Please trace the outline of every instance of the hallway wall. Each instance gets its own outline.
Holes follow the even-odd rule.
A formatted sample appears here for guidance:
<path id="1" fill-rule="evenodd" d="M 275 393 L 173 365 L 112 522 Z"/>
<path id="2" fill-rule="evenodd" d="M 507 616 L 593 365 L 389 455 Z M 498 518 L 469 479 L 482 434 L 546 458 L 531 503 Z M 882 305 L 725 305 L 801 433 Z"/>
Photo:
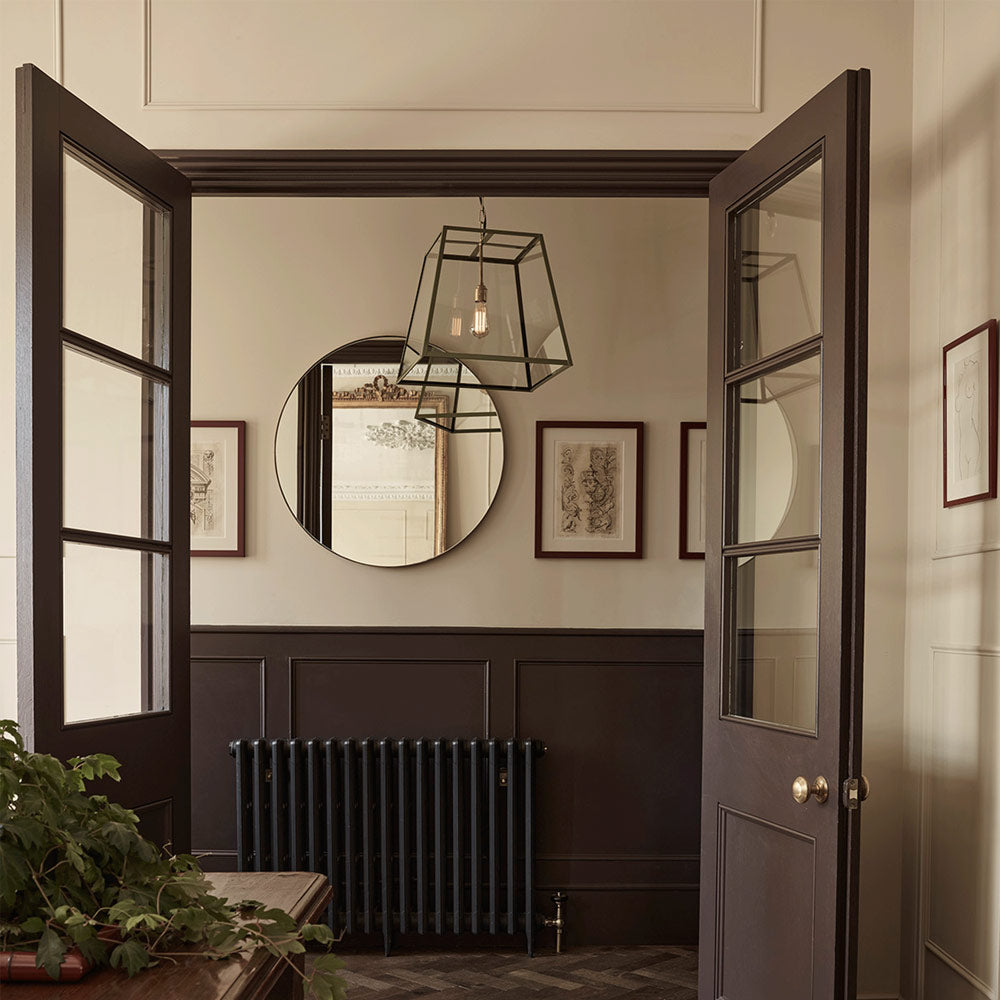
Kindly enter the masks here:
<path id="1" fill-rule="evenodd" d="M 906 746 L 907 822 L 904 912 L 904 996 L 917 1000 L 976 1000 L 997 995 L 1000 984 L 1000 796 L 996 782 L 1000 734 L 1000 501 L 992 500 L 946 509 L 942 505 L 942 346 L 1000 313 L 1000 62 L 995 43 L 1000 34 L 1000 4 L 949 0 L 915 4 L 911 261 L 909 575 L 906 662 Z"/>
<path id="2" fill-rule="evenodd" d="M 911 0 L 624 0 L 589 5 L 600 20 L 563 32 L 565 3 L 512 2 L 504 8 L 546 9 L 535 39 L 514 15 L 501 23 L 462 21 L 464 11 L 487 17 L 494 4 L 451 3 L 443 21 L 440 3 L 399 3 L 440 19 L 419 52 L 408 34 L 365 22 L 360 36 L 349 21 L 312 31 L 307 18 L 325 7 L 349 12 L 351 4 L 319 5 L 286 0 L 278 27 L 259 14 L 267 5 L 209 0 L 1 0 L 0 10 L 0 220 L 0 612 L 0 714 L 9 713 L 15 649 L 13 468 L 14 65 L 32 61 L 152 148 L 217 147 L 472 148 L 746 148 L 847 67 L 868 66 L 873 70 L 871 291 L 871 404 L 865 736 L 865 768 L 879 792 L 866 809 L 863 868 L 861 991 L 873 997 L 896 997 L 898 969 L 900 803 L 895 790 L 900 767 L 904 565 L 906 546 L 906 386 L 910 154 L 913 12 Z M 471 49 L 489 65 L 483 88 L 468 97 L 462 72 Z M 330 46 L 341 41 L 346 61 L 330 57 Z M 344 65 L 355 75 L 337 78 Z M 666 561 L 651 571 L 670 572 Z"/>

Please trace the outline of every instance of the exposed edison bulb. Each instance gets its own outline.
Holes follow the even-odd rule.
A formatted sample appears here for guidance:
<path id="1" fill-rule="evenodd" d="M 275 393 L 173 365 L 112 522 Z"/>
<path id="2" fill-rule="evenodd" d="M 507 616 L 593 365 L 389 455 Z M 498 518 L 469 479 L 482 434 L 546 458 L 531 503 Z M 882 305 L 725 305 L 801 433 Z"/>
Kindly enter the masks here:
<path id="1" fill-rule="evenodd" d="M 470 333 L 477 338 L 481 339 L 487 336 L 489 332 L 489 321 L 486 303 L 487 291 L 485 285 L 481 284 L 476 287 L 475 294 L 475 303 L 472 326 L 470 328 Z"/>
<path id="2" fill-rule="evenodd" d="M 452 337 L 461 337 L 462 333 L 462 325 L 463 319 L 461 310 L 458 305 L 458 296 L 456 295 L 453 300 L 453 308 L 451 320 L 451 327 L 450 332 Z"/>

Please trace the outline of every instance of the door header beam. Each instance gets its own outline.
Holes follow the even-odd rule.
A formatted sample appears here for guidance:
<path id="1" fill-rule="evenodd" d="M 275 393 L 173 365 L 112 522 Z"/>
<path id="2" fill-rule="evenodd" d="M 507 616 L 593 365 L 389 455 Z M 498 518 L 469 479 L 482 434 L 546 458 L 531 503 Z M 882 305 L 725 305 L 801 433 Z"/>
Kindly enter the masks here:
<path id="1" fill-rule="evenodd" d="M 742 151 L 720 150 L 265 150 L 159 150 L 155 152 L 189 179 L 195 196 L 426 197 L 482 196 L 575 197 L 708 197 L 708 183 Z"/>

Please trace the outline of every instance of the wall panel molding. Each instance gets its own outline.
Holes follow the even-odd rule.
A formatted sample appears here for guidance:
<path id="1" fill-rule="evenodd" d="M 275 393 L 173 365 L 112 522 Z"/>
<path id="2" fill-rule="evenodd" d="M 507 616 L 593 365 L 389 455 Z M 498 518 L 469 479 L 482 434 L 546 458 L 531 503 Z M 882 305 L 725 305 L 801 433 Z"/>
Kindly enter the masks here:
<path id="1" fill-rule="evenodd" d="M 234 781 L 204 781 L 206 775 L 229 775 L 233 765 L 228 753 L 228 741 L 237 738 L 265 738 L 269 687 L 266 659 L 258 656 L 236 655 L 201 656 L 196 652 L 191 656 L 192 722 L 192 837 L 197 846 L 196 853 L 206 859 L 205 865 L 213 870 L 235 871 L 235 798 Z"/>
<path id="2" fill-rule="evenodd" d="M 931 924 L 931 900 L 933 889 L 931 878 L 933 843 L 931 818 L 933 803 L 931 784 L 931 754 L 934 749 L 935 711 L 938 706 L 934 694 L 935 672 L 940 669 L 939 657 L 949 656 L 996 661 L 993 668 L 1000 668 L 1000 648 L 971 644 L 932 642 L 929 646 L 929 661 L 924 693 L 924 737 L 922 741 L 919 814 L 920 830 L 920 847 L 919 866 L 920 878 L 918 927 L 922 944 L 920 962 L 920 992 L 923 997 L 926 978 L 924 964 L 928 956 L 935 958 L 990 1000 L 998 1000 L 997 990 L 979 977 L 941 943 L 934 940 Z"/>
<path id="3" fill-rule="evenodd" d="M 287 662 L 289 694 L 289 712 L 288 727 L 289 739 L 304 734 L 298 720 L 297 701 L 300 685 L 298 675 L 299 667 L 311 665 L 322 668 L 327 666 L 365 674 L 375 689 L 380 689 L 382 697 L 391 698 L 391 689 L 385 688 L 381 681 L 373 677 L 384 667 L 401 667 L 420 676 L 428 699 L 434 695 L 428 683 L 429 674 L 437 674 L 450 668 L 470 667 L 481 672 L 482 730 L 474 735 L 486 739 L 490 739 L 490 660 L 477 661 L 466 658 L 444 659 L 425 659 L 413 657 L 392 657 L 339 659 L 330 657 L 289 657 Z M 373 735 L 406 738 L 424 736 L 424 730 L 417 732 L 379 732 Z M 367 731 L 340 731 L 323 734 L 347 738 L 363 738 L 368 735 Z M 438 731 L 426 732 L 427 736 L 438 737 Z"/>
<path id="4" fill-rule="evenodd" d="M 940 961 L 969 984 L 981 994 L 989 1000 L 997 1000 L 997 993 L 944 949 L 928 938 L 924 943 L 926 951 Z"/>
<path id="5" fill-rule="evenodd" d="M 986 542 L 960 546 L 936 548 L 931 557 L 931 561 L 936 561 L 1000 551 L 1000 541 Z"/>
<path id="6" fill-rule="evenodd" d="M 699 25 L 691 24 L 680 49 L 675 54 L 665 53 L 660 70 L 661 74 L 670 72 L 674 64 L 690 52 L 700 53 L 686 68 L 688 79 L 633 80 L 634 94 L 624 94 L 609 102 L 596 99 L 603 89 L 595 89 L 591 100 L 569 98 L 587 85 L 586 77 L 565 88 L 565 78 L 581 62 L 579 53 L 560 70 L 558 63 L 565 31 L 564 23 L 549 49 L 552 77 L 559 82 L 554 86 L 539 78 L 537 65 L 521 66 L 519 72 L 514 60 L 493 69 L 473 87 L 468 84 L 469 75 L 456 65 L 452 68 L 446 60 L 427 53 L 416 69 L 426 64 L 427 70 L 422 79 L 395 82 L 396 92 L 374 97 L 367 96 L 380 87 L 379 81 L 372 76 L 354 96 L 342 100 L 315 95 L 323 86 L 316 74 L 323 73 L 322 62 L 348 62 L 355 52 L 348 48 L 339 61 L 335 47 L 337 36 L 326 33 L 322 60 L 318 52 L 303 51 L 315 41 L 316 30 L 304 25 L 299 39 L 283 38 L 285 45 L 298 51 L 305 68 L 295 76 L 285 73 L 271 81 L 274 88 L 286 87 L 290 79 L 300 79 L 306 92 L 294 97 L 291 91 L 274 99 L 253 98 L 245 100 L 232 95 L 212 94 L 210 83 L 203 82 L 197 97 L 162 94 L 154 69 L 158 54 L 171 49 L 170 40 L 157 44 L 157 10 L 163 11 L 162 0 L 144 0 L 142 15 L 142 106 L 147 109 L 176 111 L 327 112 L 460 112 L 657 113 L 736 114 L 759 113 L 762 108 L 762 66 L 763 0 L 749 0 L 731 6 L 748 8 L 749 16 L 739 39 L 725 39 L 718 31 L 718 18 L 710 19 Z M 741 60 L 746 79 L 744 92 L 700 100 L 688 95 L 701 93 L 704 86 L 717 86 L 719 81 L 737 74 L 733 66 Z M 454 65 L 464 59 L 466 49 L 475 49 L 476 29 L 472 28 L 455 41 L 450 62 Z M 718 65 L 716 74 L 704 72 L 706 53 L 713 53 L 727 45 L 733 50 L 715 54 Z M 190 65 L 174 67 L 181 89 L 189 83 Z M 254 23 L 243 21 L 241 42 L 253 44 Z M 672 87 L 678 96 L 664 100 L 646 99 L 660 87 L 669 93 Z M 670 8 L 671 0 L 647 0 L 645 9 Z M 218 52 L 233 47 L 223 38 L 215 38 Z M 231 65 L 229 77 L 247 79 L 236 65 Z M 273 38 L 264 26 L 258 42 L 262 45 Z M 515 92 L 522 79 L 528 83 L 520 99 Z M 544 17 L 532 25 L 544 33 L 546 21 Z M 420 83 L 426 84 L 426 97 L 420 98 Z M 704 79 L 691 81 L 690 75 L 704 73 Z M 338 85 L 331 79 L 326 86 L 335 91 Z M 497 88 L 491 100 L 487 92 L 491 86 Z M 229 28 L 235 15 L 231 13 L 224 28 Z M 673 5 L 674 16 L 680 13 L 680 4 Z M 358 72 L 349 75 L 361 80 L 365 74 Z M 212 31 L 205 23 L 203 13 L 202 31 Z M 507 16 L 508 21 L 516 21 L 516 12 Z M 690 11 L 698 11 L 698 4 L 689 4 Z M 442 16 L 439 3 L 435 8 L 438 18 Z M 392 57 L 385 57 L 382 62 L 392 64 Z M 667 36 L 662 41 L 668 45 L 673 40 Z M 353 79 L 339 84 L 353 86 Z M 543 96 L 547 86 L 552 96 Z M 525 41 L 535 41 L 524 34 Z M 578 42 L 586 39 L 585 31 Z M 381 41 L 389 37 L 383 32 Z M 602 4 L 592 4 L 598 10 Z"/>
<path id="7" fill-rule="evenodd" d="M 535 738 L 544 740 L 549 750 L 538 764 L 536 905 L 549 912 L 551 893 L 560 888 L 571 893 L 571 941 L 583 944 L 693 943 L 697 940 L 701 726 L 702 633 L 698 630 L 417 628 L 222 627 L 192 629 L 192 684 L 217 704 L 192 703 L 196 718 L 219 720 L 217 739 L 205 724 L 193 736 L 200 751 L 193 775 L 195 827 L 213 838 L 194 842 L 210 869 L 232 869 L 235 844 L 234 766 L 227 750 L 228 740 L 245 736 L 320 738 L 372 737 Z M 253 698 L 237 665 L 245 661 L 254 674 Z M 242 733 L 238 712 L 248 714 Z M 521 722 L 533 731 L 516 733 Z"/>
<path id="8" fill-rule="evenodd" d="M 58 84 L 63 85 L 65 65 L 64 50 L 65 35 L 64 30 L 64 6 L 65 0 L 53 0 L 53 77 Z"/>

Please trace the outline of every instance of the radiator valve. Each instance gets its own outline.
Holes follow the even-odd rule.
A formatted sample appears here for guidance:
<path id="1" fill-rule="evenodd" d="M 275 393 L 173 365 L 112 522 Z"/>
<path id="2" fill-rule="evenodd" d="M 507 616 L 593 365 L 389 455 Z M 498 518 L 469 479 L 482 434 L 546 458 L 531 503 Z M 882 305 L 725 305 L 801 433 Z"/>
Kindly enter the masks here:
<path id="1" fill-rule="evenodd" d="M 563 934 L 566 926 L 565 915 L 565 908 L 568 897 L 566 893 L 560 890 L 555 893 L 551 898 L 555 906 L 556 913 L 554 918 L 546 918 L 544 921 L 544 927 L 551 927 L 555 928 L 556 934 L 556 953 L 561 955 L 562 951 Z"/>

